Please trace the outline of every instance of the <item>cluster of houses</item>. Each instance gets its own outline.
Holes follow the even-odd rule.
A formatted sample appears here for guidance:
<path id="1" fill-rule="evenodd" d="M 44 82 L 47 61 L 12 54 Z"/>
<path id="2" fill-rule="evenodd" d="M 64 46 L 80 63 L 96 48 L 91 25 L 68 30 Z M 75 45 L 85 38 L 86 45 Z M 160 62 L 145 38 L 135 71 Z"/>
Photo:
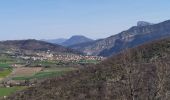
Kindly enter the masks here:
<path id="1" fill-rule="evenodd" d="M 55 55 L 54 58 L 54 60 L 63 61 L 74 61 L 87 60 L 95 60 L 100 61 L 104 59 L 104 57 L 98 56 L 89 56 L 75 55 Z"/>
<path id="2" fill-rule="evenodd" d="M 73 61 L 88 60 L 95 60 L 100 61 L 106 58 L 99 56 L 85 56 L 83 55 L 69 54 L 70 53 L 66 54 L 68 53 L 62 54 L 56 54 L 49 51 L 51 50 L 46 51 L 48 52 L 41 52 L 24 55 L 23 54 L 21 55 L 12 55 L 16 58 L 20 58 L 26 60 L 30 60 L 30 59 L 35 61 L 36 60 L 42 60 L 40 61 L 48 60 L 63 61 Z"/>

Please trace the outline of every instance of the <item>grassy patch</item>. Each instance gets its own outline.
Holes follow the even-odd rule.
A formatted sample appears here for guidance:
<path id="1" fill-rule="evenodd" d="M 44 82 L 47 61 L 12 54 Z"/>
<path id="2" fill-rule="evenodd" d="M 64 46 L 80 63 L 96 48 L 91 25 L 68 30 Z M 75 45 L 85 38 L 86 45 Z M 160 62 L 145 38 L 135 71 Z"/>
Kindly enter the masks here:
<path id="1" fill-rule="evenodd" d="M 64 74 L 66 72 L 62 71 L 55 71 L 57 72 L 53 71 L 55 72 L 40 72 L 34 75 L 33 78 L 39 78 L 37 79 L 41 78 L 50 77 L 56 76 L 60 76 Z"/>
<path id="2" fill-rule="evenodd" d="M 0 68 L 9 68 L 11 66 L 9 64 L 5 63 L 0 63 Z"/>
<path id="3" fill-rule="evenodd" d="M 11 79 L 16 80 L 26 80 L 35 79 L 39 79 L 53 77 L 60 76 L 66 73 L 67 72 L 74 70 L 76 70 L 76 68 L 50 68 L 48 69 L 47 67 L 47 69 L 41 72 L 39 72 L 35 74 L 32 76 L 24 76 L 14 77 Z"/>
<path id="4" fill-rule="evenodd" d="M 2 71 L 0 71 L 0 78 L 3 78 L 9 75 L 12 71 L 11 69 L 5 69 Z"/>
<path id="5" fill-rule="evenodd" d="M 31 76 L 27 77 L 29 76 L 18 77 L 14 77 L 11 79 L 16 80 L 24 80 L 37 79 L 46 78 L 50 77 L 59 76 L 63 75 L 65 72 L 66 71 L 52 71 L 50 72 L 41 72 L 34 74 L 36 75 Z"/>
<path id="6" fill-rule="evenodd" d="M 31 77 L 26 77 L 22 76 L 24 77 L 13 77 L 12 80 L 29 80 L 30 78 Z"/>
<path id="7" fill-rule="evenodd" d="M 15 62 L 16 59 L 11 58 L 9 55 L 5 54 L 0 54 L 0 63 L 10 63 Z"/>
<path id="8" fill-rule="evenodd" d="M 99 63 L 99 61 L 95 60 L 81 60 L 77 63 L 84 63 L 84 64 L 88 63 L 95 64 Z"/>
<path id="9" fill-rule="evenodd" d="M 16 80 L 25 80 L 36 79 L 34 78 L 38 79 L 50 77 L 63 75 L 65 73 L 63 72 L 38 72 L 40 73 L 36 73 L 35 75 L 28 77 L 15 77 L 11 79 Z"/>
<path id="10" fill-rule="evenodd" d="M 70 71 L 77 70 L 79 68 L 69 67 L 56 67 L 58 68 L 55 67 L 53 68 L 46 68 L 45 72 L 46 71 Z"/>
<path id="11" fill-rule="evenodd" d="M 32 62 L 31 66 L 41 65 L 42 66 L 53 66 L 59 63 L 55 61 L 34 61 L 36 62 Z"/>
<path id="12" fill-rule="evenodd" d="M 11 94 L 16 92 L 17 91 L 24 89 L 26 87 L 20 87 L 22 86 L 18 87 L 20 86 L 16 87 L 10 87 L 8 88 L 4 87 L 0 88 L 0 97 L 7 96 L 11 95 Z"/>

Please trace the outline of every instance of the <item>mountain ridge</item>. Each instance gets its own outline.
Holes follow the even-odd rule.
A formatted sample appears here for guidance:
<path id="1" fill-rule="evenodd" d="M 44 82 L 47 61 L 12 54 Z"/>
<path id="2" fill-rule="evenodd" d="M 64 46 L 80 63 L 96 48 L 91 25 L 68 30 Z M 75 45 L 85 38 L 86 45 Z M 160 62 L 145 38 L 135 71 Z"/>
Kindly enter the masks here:
<path id="1" fill-rule="evenodd" d="M 73 46 L 71 48 L 79 50 L 87 54 L 92 55 L 109 56 L 110 56 L 119 52 L 126 48 L 130 48 L 138 45 L 161 38 L 165 37 L 170 36 L 170 20 L 168 20 L 160 23 L 148 25 L 140 26 L 134 26 L 130 28 L 127 30 L 121 32 L 115 35 L 113 35 L 109 37 L 99 40 L 97 40 L 88 44 L 84 46 L 82 44 Z"/>
<path id="2" fill-rule="evenodd" d="M 26 50 L 34 52 L 35 51 L 47 51 L 49 50 L 55 52 L 63 52 L 74 53 L 78 53 L 77 51 L 69 48 L 64 47 L 60 45 L 49 43 L 43 41 L 32 39 L 29 39 L 25 40 L 12 40 L 0 41 L 0 49 L 2 50 L 6 50 L 21 51 L 26 51 Z"/>

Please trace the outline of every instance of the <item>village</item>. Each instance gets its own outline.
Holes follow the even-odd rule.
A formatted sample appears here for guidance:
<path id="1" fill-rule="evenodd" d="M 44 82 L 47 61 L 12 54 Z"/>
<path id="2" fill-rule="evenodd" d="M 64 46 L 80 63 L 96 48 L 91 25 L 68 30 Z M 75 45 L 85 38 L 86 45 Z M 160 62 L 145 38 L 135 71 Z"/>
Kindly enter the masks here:
<path id="1" fill-rule="evenodd" d="M 105 59 L 104 57 L 100 56 L 93 56 L 83 55 L 73 54 L 65 53 L 65 54 L 63 53 L 59 54 L 61 53 L 55 54 L 54 52 L 50 52 L 50 50 L 49 50 L 46 52 L 31 53 L 27 54 L 13 54 L 12 57 L 15 58 L 20 58 L 26 60 L 30 60 L 30 59 L 35 61 L 38 60 L 42 61 L 49 60 L 57 61 L 68 62 L 77 62 L 81 60 L 92 60 L 101 61 Z"/>

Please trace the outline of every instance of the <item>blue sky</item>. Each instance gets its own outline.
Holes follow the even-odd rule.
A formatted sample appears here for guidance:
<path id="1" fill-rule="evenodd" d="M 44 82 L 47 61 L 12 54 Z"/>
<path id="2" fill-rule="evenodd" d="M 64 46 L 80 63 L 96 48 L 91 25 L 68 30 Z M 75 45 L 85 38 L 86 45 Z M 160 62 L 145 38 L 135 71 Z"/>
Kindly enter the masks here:
<path id="1" fill-rule="evenodd" d="M 23 39 L 33 38 L 36 39 L 46 39 L 63 38 L 63 37 L 67 38 L 73 35 L 84 35 L 95 39 L 98 38 L 102 38 L 110 36 L 118 33 L 131 27 L 135 25 L 137 21 L 148 21 L 153 23 L 157 23 L 166 20 L 170 19 L 170 0 L 0 0 L 0 36 L 1 34 L 0 40 Z"/>

